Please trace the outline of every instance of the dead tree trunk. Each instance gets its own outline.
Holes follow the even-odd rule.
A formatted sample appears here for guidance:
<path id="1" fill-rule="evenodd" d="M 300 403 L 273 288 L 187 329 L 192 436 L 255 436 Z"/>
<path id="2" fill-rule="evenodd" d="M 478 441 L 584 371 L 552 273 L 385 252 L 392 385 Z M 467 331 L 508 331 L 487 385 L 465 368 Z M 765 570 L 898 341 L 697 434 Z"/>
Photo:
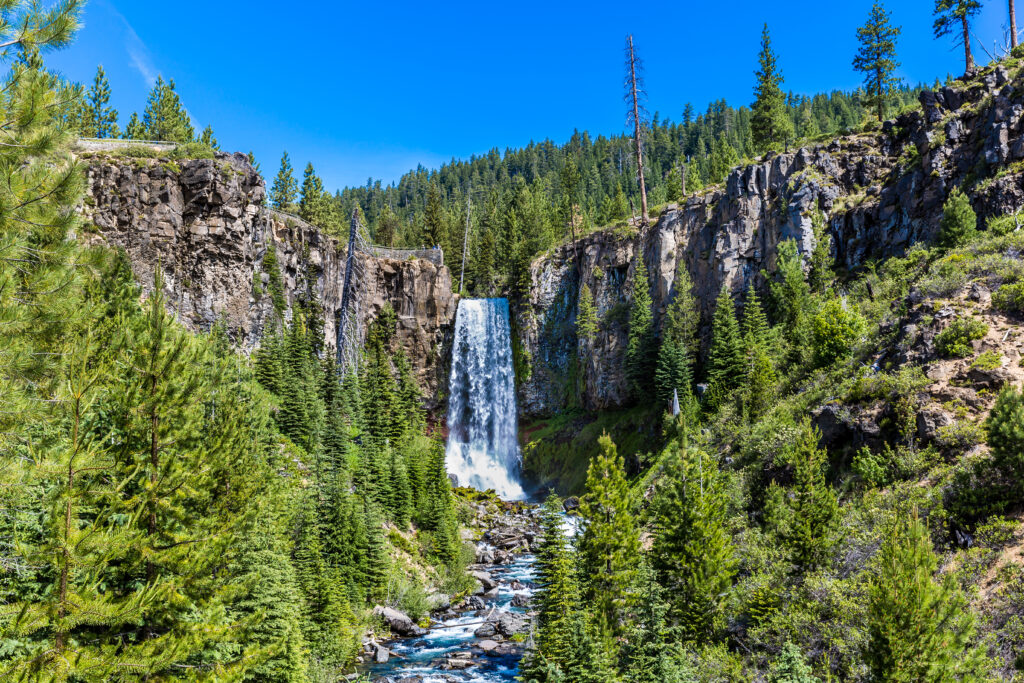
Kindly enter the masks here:
<path id="1" fill-rule="evenodd" d="M 962 23 L 963 38 L 962 39 L 965 51 L 965 74 L 971 71 L 974 67 L 974 63 L 970 45 L 970 38 L 968 18 L 965 16 L 961 19 Z"/>
<path id="2" fill-rule="evenodd" d="M 1015 14 L 1015 0 L 1008 0 L 1010 40 L 1011 49 L 1017 46 L 1018 42 Z"/>
<path id="3" fill-rule="evenodd" d="M 627 37 L 628 51 L 630 87 L 632 103 L 632 115 L 634 126 L 634 144 L 637 161 L 641 201 L 641 211 L 643 224 L 648 224 L 648 209 L 644 173 L 641 138 L 642 126 L 639 101 L 640 92 L 638 87 L 637 60 L 632 35 Z"/>

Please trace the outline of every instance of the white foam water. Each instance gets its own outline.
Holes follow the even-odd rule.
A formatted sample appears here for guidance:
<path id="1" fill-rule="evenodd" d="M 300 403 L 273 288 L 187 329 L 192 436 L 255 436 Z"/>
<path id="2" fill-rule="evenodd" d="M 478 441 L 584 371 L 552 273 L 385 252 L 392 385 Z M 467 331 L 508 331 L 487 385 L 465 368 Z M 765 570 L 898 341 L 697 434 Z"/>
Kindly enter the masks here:
<path id="1" fill-rule="evenodd" d="M 518 441 L 518 426 L 508 300 L 504 299 L 462 299 L 457 310 L 449 389 L 447 463 L 448 471 L 457 477 L 459 484 L 483 490 L 492 489 L 505 500 L 517 500 L 525 497 L 520 481 L 521 462 Z"/>

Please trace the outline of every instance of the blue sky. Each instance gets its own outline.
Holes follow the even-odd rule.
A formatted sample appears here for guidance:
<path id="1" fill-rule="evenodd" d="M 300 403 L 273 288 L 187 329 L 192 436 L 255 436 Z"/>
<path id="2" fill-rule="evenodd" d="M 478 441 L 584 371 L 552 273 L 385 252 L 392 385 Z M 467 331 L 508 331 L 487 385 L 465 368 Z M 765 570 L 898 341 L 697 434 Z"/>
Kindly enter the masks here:
<path id="1" fill-rule="evenodd" d="M 276 171 L 282 150 L 287 149 L 298 172 L 311 160 L 329 189 L 364 184 L 369 176 L 390 182 L 418 164 L 433 168 L 448 160 L 550 138 L 562 142 L 577 128 L 610 135 L 624 130 L 622 50 L 626 33 L 632 32 L 646 67 L 649 109 L 677 120 L 687 100 L 703 111 L 709 101 L 724 97 L 735 106 L 750 103 L 762 22 L 768 21 L 788 89 L 804 94 L 857 87 L 860 78 L 849 67 L 856 48 L 855 30 L 868 16 L 870 0 L 786 3 L 743 0 L 716 3 L 540 2 L 532 0 L 504 3 L 377 3 L 204 0 L 90 0 L 76 44 L 47 60 L 72 80 L 90 83 L 98 63 L 106 67 L 122 123 L 144 107 L 147 91 L 158 73 L 173 79 L 197 127 L 211 124 L 224 150 L 254 151 L 268 177 Z M 886 4 L 903 30 L 899 46 L 902 78 L 913 83 L 962 72 L 962 50 L 931 38 L 931 0 L 894 0 Z M 990 49 L 1004 33 L 1006 2 L 987 2 L 975 30 Z M 976 59 L 988 61 L 976 45 Z"/>

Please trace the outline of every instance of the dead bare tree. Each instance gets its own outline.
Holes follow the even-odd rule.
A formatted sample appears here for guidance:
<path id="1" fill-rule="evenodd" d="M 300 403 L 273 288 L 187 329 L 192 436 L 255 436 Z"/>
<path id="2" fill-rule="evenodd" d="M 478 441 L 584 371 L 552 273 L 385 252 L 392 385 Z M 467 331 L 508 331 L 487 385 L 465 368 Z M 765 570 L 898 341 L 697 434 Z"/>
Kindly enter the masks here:
<path id="1" fill-rule="evenodd" d="M 1009 29 L 1010 35 L 1010 45 L 1011 49 L 1017 46 L 1018 42 L 1015 14 L 1015 0 L 1008 0 L 1009 21 L 1010 25 Z"/>
<path id="2" fill-rule="evenodd" d="M 649 221 L 642 151 L 642 136 L 646 121 L 647 112 L 643 105 L 645 94 L 642 74 L 643 64 L 637 56 L 631 33 L 627 37 L 626 54 L 626 78 L 625 82 L 626 90 L 625 100 L 630 106 L 627 112 L 627 127 L 632 125 L 641 199 L 641 206 L 642 222 L 646 225 Z"/>

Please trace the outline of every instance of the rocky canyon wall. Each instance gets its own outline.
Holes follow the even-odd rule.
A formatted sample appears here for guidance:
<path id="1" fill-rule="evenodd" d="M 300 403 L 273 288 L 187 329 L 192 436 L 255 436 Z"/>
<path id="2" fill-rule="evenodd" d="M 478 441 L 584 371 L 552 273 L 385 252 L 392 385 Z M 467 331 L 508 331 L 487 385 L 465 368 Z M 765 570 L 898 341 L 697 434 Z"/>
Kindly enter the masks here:
<path id="1" fill-rule="evenodd" d="M 687 268 L 706 316 L 723 284 L 742 294 L 751 280 L 763 287 L 762 272 L 773 272 L 780 242 L 793 239 L 805 255 L 814 247 L 813 211 L 823 211 L 837 267 L 853 270 L 874 259 L 901 254 L 914 243 L 935 238 L 944 201 L 954 186 L 966 190 L 983 226 L 986 217 L 1018 211 L 1024 204 L 1024 122 L 1024 78 L 1001 65 L 934 92 L 923 92 L 920 108 L 881 125 L 876 131 L 841 137 L 827 144 L 772 155 L 732 171 L 724 183 L 668 207 L 651 227 L 640 230 L 625 227 L 593 233 L 579 240 L 579 277 L 573 267 L 571 247 L 561 246 L 532 263 L 533 283 L 529 300 L 517 312 L 519 342 L 529 370 L 520 376 L 520 406 L 526 415 L 549 415 L 577 402 L 591 410 L 621 407 L 629 401 L 623 366 L 632 276 L 638 253 L 645 259 L 658 324 L 673 295 L 677 268 Z M 577 298 L 583 284 L 589 285 L 597 306 L 599 331 L 592 343 L 577 339 L 574 329 Z"/>
<path id="2" fill-rule="evenodd" d="M 83 209 L 86 240 L 123 248 L 145 293 L 153 290 L 156 267 L 162 269 L 167 302 L 187 328 L 206 332 L 219 318 L 224 320 L 234 341 L 248 351 L 257 346 L 265 329 L 279 316 L 288 321 L 299 297 L 315 296 L 324 307 L 326 345 L 334 348 L 336 314 L 340 307 L 347 247 L 301 221 L 261 209 L 266 187 L 244 155 L 181 161 L 126 158 L 86 151 L 80 155 L 88 165 L 88 193 Z M 362 277 L 356 280 L 355 305 L 360 337 L 385 304 L 390 303 L 398 316 L 398 339 L 407 351 L 430 409 L 442 409 L 447 385 L 447 355 L 444 351 L 456 310 L 449 269 L 422 259 L 395 260 L 357 252 Z M 269 249 L 275 254 L 285 306 L 282 316 L 277 314 L 271 294 L 271 259 L 266 259 Z"/>

